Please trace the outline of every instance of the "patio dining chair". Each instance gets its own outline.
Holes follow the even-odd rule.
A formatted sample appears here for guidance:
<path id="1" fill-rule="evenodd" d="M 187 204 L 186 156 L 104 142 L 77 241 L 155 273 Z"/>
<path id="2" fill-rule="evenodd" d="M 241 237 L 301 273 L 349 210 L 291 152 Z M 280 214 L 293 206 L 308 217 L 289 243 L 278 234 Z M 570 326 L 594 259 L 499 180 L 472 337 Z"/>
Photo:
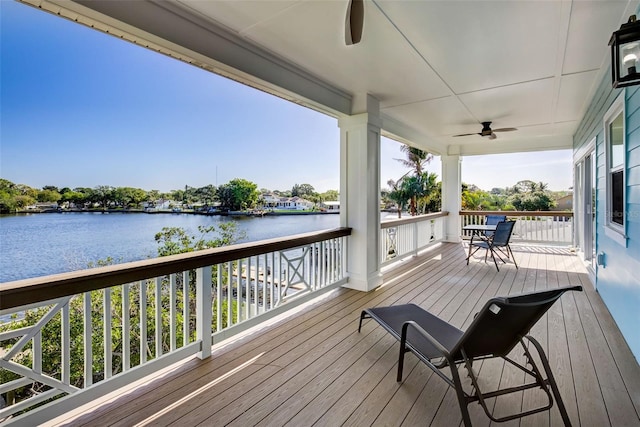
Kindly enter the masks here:
<path id="1" fill-rule="evenodd" d="M 455 390 L 464 425 L 471 426 L 468 404 L 478 402 L 488 417 L 495 422 L 509 421 L 552 409 L 555 400 L 565 426 L 572 425 L 544 351 L 536 339 L 528 335 L 529 331 L 565 291 L 582 291 L 582 286 L 572 286 L 507 297 L 498 297 L 490 299 L 477 314 L 466 331 L 461 330 L 414 304 L 369 308 L 360 313 L 359 333 L 364 319 L 372 318 L 400 342 L 397 381 L 401 383 L 405 353 L 410 351 Z M 472 367 L 474 361 L 501 358 L 525 374 L 525 384 L 506 384 L 503 388 L 488 392 L 481 390 L 478 376 Z M 495 408 L 486 400 L 531 389 L 542 395 L 544 401 L 541 406 L 498 417 L 488 407 Z M 463 387 L 458 370 L 461 365 L 467 370 L 472 384 L 470 392 Z M 512 359 L 509 355 L 519 343 L 527 363 L 522 363 Z M 542 371 L 531 353 L 535 349 L 542 366 Z M 441 370 L 448 366 L 450 375 Z"/>
<path id="2" fill-rule="evenodd" d="M 497 270 L 499 271 L 499 269 L 496 257 L 506 264 L 506 261 L 497 253 L 499 252 L 508 259 L 511 259 L 516 267 L 518 267 L 509 244 L 515 223 L 515 221 L 504 221 L 498 223 L 493 236 L 486 240 L 481 240 L 471 241 L 470 244 L 469 256 L 467 258 L 467 264 L 468 266 L 470 257 L 476 253 L 480 249 L 485 249 L 485 263 L 487 260 L 488 255 L 490 252 Z"/>
<path id="3" fill-rule="evenodd" d="M 501 222 L 506 221 L 506 215 L 486 215 L 485 220 L 485 225 L 496 225 Z M 485 231 L 484 233 L 484 237 L 487 238 L 491 238 L 495 232 L 491 231 Z"/>

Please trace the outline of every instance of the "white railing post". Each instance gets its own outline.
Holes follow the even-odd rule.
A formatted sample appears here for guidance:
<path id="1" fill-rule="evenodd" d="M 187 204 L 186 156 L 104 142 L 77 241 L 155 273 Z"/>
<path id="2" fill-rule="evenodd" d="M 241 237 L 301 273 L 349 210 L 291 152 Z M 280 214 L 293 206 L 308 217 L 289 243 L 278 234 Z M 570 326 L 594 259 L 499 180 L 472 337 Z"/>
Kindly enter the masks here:
<path id="1" fill-rule="evenodd" d="M 212 270 L 211 266 L 198 268 L 196 271 L 196 317 L 197 315 L 196 328 L 197 339 L 201 344 L 201 349 L 197 356 L 202 360 L 211 356 L 212 336 L 212 287 L 211 278 Z M 231 312 L 231 306 L 227 309 Z"/>

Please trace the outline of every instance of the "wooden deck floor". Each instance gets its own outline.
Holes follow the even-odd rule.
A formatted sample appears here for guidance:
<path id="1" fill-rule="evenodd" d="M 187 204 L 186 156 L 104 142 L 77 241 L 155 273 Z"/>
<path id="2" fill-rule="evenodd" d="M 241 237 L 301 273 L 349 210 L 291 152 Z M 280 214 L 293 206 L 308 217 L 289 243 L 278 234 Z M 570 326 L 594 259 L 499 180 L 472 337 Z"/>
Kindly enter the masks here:
<path id="1" fill-rule="evenodd" d="M 545 347 L 573 424 L 587 426 L 640 426 L 640 369 L 606 308 L 592 286 L 578 258 L 565 249 L 532 247 L 513 248 L 519 269 L 510 264 L 499 271 L 478 259 L 465 266 L 463 246 L 447 244 L 387 274 L 382 287 L 368 294 L 344 289 L 288 319 L 216 351 L 210 360 L 191 360 L 149 382 L 83 408 L 83 412 L 70 414 L 55 420 L 52 424 L 86 425 L 269 426 L 455 426 L 462 422 L 454 395 L 442 381 L 412 355 L 407 356 L 404 382 L 395 382 L 398 342 L 372 321 L 366 321 L 361 334 L 357 332 L 359 314 L 364 307 L 414 302 L 464 330 L 486 300 L 490 297 L 581 283 L 586 292 L 568 292 L 533 329 L 532 333 Z M 488 387 L 520 380 L 519 374 L 501 363 L 486 362 L 476 366 Z M 495 401 L 495 409 L 499 414 L 535 406 L 540 393 L 528 392 Z M 555 405 L 551 411 L 500 425 L 545 426 L 562 424 Z M 491 425 L 479 405 L 470 405 L 473 425 Z"/>

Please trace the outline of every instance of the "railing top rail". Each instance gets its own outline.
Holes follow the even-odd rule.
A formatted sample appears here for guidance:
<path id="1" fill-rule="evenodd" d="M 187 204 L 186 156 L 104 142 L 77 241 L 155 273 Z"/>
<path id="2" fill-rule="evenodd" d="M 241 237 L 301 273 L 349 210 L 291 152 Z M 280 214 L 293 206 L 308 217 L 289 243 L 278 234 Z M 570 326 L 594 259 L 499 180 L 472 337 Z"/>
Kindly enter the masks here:
<path id="1" fill-rule="evenodd" d="M 389 220 L 382 222 L 380 226 L 382 230 L 383 229 L 392 227 L 396 227 L 400 225 L 412 223 L 419 222 L 427 220 L 431 220 L 449 215 L 449 211 L 443 211 L 441 212 L 431 213 L 412 217 L 408 218 L 404 218 Z"/>
<path id="2" fill-rule="evenodd" d="M 483 216 L 490 215 L 504 215 L 513 217 L 528 216 L 564 216 L 573 217 L 573 211 L 482 211 L 484 210 L 476 211 L 472 211 L 466 210 L 464 211 L 460 211 L 459 214 L 468 216 L 473 215 L 479 215 Z"/>
<path id="3" fill-rule="evenodd" d="M 145 279 L 222 263 L 257 255 L 294 248 L 325 240 L 351 235 L 351 228 L 338 228 L 233 245 L 217 248 L 108 266 L 15 281 L 0 284 L 0 310 L 12 308 L 49 300 Z"/>

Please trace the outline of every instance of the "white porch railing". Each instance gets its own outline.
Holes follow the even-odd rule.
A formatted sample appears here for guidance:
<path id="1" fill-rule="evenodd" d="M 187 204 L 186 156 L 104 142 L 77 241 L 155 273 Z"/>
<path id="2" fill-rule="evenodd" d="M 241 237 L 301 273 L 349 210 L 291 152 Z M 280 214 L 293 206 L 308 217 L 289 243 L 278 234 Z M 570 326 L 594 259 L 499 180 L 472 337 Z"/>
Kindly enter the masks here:
<path id="1" fill-rule="evenodd" d="M 12 420 L 35 425 L 196 353 L 201 359 L 210 356 L 212 343 L 222 340 L 345 283 L 346 245 L 351 229 L 341 228 L 166 257 L 0 284 L 0 317 L 14 316 L 14 321 L 0 325 L 0 368 L 2 372 L 1 395 L 10 397 L 6 407 L 0 410 L 0 419 L 27 410 L 43 402 L 47 404 Z M 69 395 L 61 399 L 51 400 L 61 395 Z"/>
<path id="2" fill-rule="evenodd" d="M 506 215 L 508 219 L 516 220 L 511 240 L 512 242 L 533 243 L 560 245 L 571 245 L 573 241 L 573 212 L 567 211 L 460 211 L 462 227 L 471 224 L 484 224 L 486 215 Z M 467 238 L 471 237 L 471 231 L 461 230 L 461 235 Z"/>
<path id="3" fill-rule="evenodd" d="M 381 267 L 394 263 L 408 256 L 417 255 L 419 251 L 423 250 L 432 245 L 444 239 L 444 221 L 449 212 L 439 212 L 435 213 L 400 219 L 381 222 L 380 239 L 381 254 L 380 263 Z"/>

